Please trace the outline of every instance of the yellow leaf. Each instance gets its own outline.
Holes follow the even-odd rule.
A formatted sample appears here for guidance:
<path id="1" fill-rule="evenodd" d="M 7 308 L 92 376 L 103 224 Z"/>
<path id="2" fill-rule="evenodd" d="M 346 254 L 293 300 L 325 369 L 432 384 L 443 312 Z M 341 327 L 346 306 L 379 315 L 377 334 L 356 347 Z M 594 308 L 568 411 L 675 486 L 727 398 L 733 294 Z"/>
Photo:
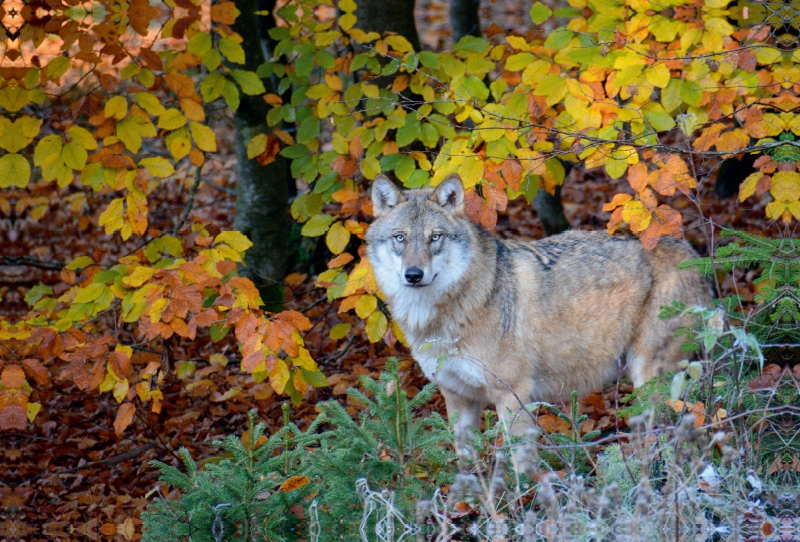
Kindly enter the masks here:
<path id="1" fill-rule="evenodd" d="M 153 276 L 157 271 L 157 269 L 141 266 L 134 268 L 133 273 L 122 279 L 122 283 L 127 286 L 138 288 Z"/>
<path id="2" fill-rule="evenodd" d="M 32 423 L 41 409 L 41 404 L 37 402 L 28 402 L 26 409 L 26 413 L 28 420 Z"/>
<path id="3" fill-rule="evenodd" d="M 800 173 L 793 171 L 780 171 L 772 174 L 772 184 L 770 192 L 777 201 L 781 201 L 787 203 L 800 199 Z"/>
<path id="4" fill-rule="evenodd" d="M 216 152 L 217 150 L 216 137 L 213 131 L 207 126 L 197 122 L 193 121 L 190 124 L 190 128 L 193 139 L 198 148 L 206 152 Z"/>
<path id="5" fill-rule="evenodd" d="M 291 358 L 294 364 L 295 365 L 309 371 L 315 372 L 319 370 L 317 364 L 313 359 L 307 349 L 303 347 L 299 347 L 299 356 Z"/>
<path id="6" fill-rule="evenodd" d="M 484 162 L 477 158 L 472 156 L 467 156 L 459 168 L 458 173 L 462 180 L 465 190 L 475 186 L 483 180 L 484 166 Z"/>
<path id="7" fill-rule="evenodd" d="M 371 315 L 375 311 L 377 307 L 377 298 L 371 295 L 362 295 L 358 300 L 355 306 L 356 313 L 360 318 L 364 319 Z"/>
<path id="8" fill-rule="evenodd" d="M 404 37 L 399 35 L 392 35 L 385 38 L 386 43 L 396 51 L 404 53 L 413 51 L 413 48 L 409 41 Z"/>
<path id="9" fill-rule="evenodd" d="M 518 36 L 506 36 L 505 39 L 509 45 L 511 45 L 514 49 L 522 51 L 527 51 L 531 48 L 524 37 Z"/>
<path id="10" fill-rule="evenodd" d="M 159 128 L 169 130 L 174 130 L 186 125 L 187 119 L 178 109 L 170 108 L 163 113 L 159 118 L 158 125 Z"/>
<path id="11" fill-rule="evenodd" d="M 338 221 L 332 224 L 326 235 L 326 243 L 329 249 L 335 254 L 339 254 L 343 252 L 349 241 L 351 234 L 343 225 L 340 221 Z"/>
<path id="12" fill-rule="evenodd" d="M 380 341 L 388 328 L 388 322 L 386 316 L 380 311 L 376 311 L 371 314 L 367 321 L 366 328 L 368 339 L 373 343 Z"/>
<path id="13" fill-rule="evenodd" d="M 129 388 L 129 383 L 127 379 L 124 379 L 115 383 L 113 391 L 113 395 L 119 404 L 124 400 L 127 395 Z"/>
<path id="14" fill-rule="evenodd" d="M 262 154 L 266 149 L 268 138 L 267 134 L 258 134 L 252 138 L 247 147 L 247 156 L 251 159 Z M 333 136 L 337 135 L 335 132 Z"/>
<path id="15" fill-rule="evenodd" d="M 670 80 L 670 71 L 666 64 L 656 64 L 644 70 L 645 79 L 655 87 L 662 88 L 666 87 Z"/>
<path id="16" fill-rule="evenodd" d="M 346 32 L 350 30 L 354 26 L 357 21 L 357 17 L 351 13 L 346 13 L 339 18 L 339 27 Z"/>
<path id="17" fill-rule="evenodd" d="M 745 179 L 740 186 L 739 201 L 742 202 L 754 194 L 758 182 L 765 174 L 760 171 L 756 171 L 745 178 Z"/>
<path id="18" fill-rule="evenodd" d="M 248 249 L 253 246 L 252 242 L 243 234 L 238 231 L 224 231 L 217 235 L 214 241 L 216 243 L 224 243 L 240 253 L 244 253 Z"/>
<path id="19" fill-rule="evenodd" d="M 97 140 L 94 137 L 88 130 L 76 125 L 72 125 L 67 130 L 67 134 L 71 137 L 73 141 L 77 142 L 87 150 L 94 150 L 98 148 Z"/>
<path id="20" fill-rule="evenodd" d="M 277 359 L 273 368 L 269 373 L 270 384 L 274 391 L 279 394 L 283 393 L 287 382 L 289 381 L 290 375 L 288 368 L 283 360 Z"/>
<path id="21" fill-rule="evenodd" d="M 622 213 L 623 218 L 630 226 L 632 232 L 636 234 L 645 230 L 650 224 L 652 216 L 649 210 L 645 209 L 641 201 L 630 201 L 624 205 Z"/>
<path id="22" fill-rule="evenodd" d="M 122 214 L 123 212 L 123 198 L 115 198 L 100 216 L 99 225 L 105 227 L 105 233 L 109 234 L 121 228 L 123 224 Z"/>
<path id="23" fill-rule="evenodd" d="M 123 119 L 127 113 L 128 107 L 126 96 L 114 96 L 106 102 L 104 109 L 104 114 L 106 118 L 115 118 L 119 120 Z"/>
<path id="24" fill-rule="evenodd" d="M 339 323 L 331 328 L 330 333 L 330 338 L 333 340 L 337 340 L 347 336 L 352 326 L 348 323 Z"/>

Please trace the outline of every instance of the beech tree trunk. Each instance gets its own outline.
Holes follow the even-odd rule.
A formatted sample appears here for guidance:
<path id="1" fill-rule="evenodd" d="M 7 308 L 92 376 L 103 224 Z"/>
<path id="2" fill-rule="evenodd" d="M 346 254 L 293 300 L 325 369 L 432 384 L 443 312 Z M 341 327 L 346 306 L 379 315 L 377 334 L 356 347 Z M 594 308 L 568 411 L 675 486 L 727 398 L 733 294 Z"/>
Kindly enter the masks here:
<path id="1" fill-rule="evenodd" d="M 240 105 L 234 116 L 236 132 L 236 149 L 238 160 L 238 173 L 235 228 L 245 234 L 254 245 L 245 254 L 245 266 L 240 269 L 240 274 L 251 279 L 258 288 L 267 310 L 280 310 L 284 299 L 283 279 L 285 274 L 288 255 L 288 233 L 290 225 L 289 206 L 289 175 L 287 165 L 280 155 L 272 164 L 261 166 L 256 160 L 247 158 L 247 145 L 254 135 L 268 133 L 266 118 L 269 106 L 261 96 L 249 96 L 242 94 Z M 271 9 L 274 5 L 266 7 L 257 0 L 236 0 L 236 6 L 241 12 L 233 28 L 242 38 L 247 63 L 245 69 L 254 71 L 268 56 L 266 36 L 261 35 L 261 17 L 253 13 L 260 9 Z M 268 92 L 273 92 L 271 81 L 267 79 L 262 81 Z"/>
<path id="2" fill-rule="evenodd" d="M 451 21 L 451 25 L 454 42 L 456 43 L 463 37 L 467 35 L 480 37 L 480 25 L 479 12 L 480 0 L 451 0 L 450 9 Z"/>
<path id="3" fill-rule="evenodd" d="M 406 38 L 416 51 L 420 51 L 420 42 L 415 23 L 414 14 L 415 0 L 358 0 L 355 14 L 357 18 L 356 26 L 365 31 L 373 31 L 383 34 L 383 32 L 394 32 Z"/>

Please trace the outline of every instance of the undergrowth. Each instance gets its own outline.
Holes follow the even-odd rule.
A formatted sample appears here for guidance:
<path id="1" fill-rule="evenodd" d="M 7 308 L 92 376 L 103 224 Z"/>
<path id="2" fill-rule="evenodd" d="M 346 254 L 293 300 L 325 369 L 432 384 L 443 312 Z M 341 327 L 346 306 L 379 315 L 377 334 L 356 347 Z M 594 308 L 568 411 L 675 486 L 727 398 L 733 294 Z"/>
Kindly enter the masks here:
<path id="1" fill-rule="evenodd" d="M 792 259 L 799 245 L 791 240 L 768 241 L 738 233 L 744 244 L 732 243 L 719 250 L 722 269 L 753 265 L 761 268 L 759 306 L 746 310 L 741 299 L 722 299 L 719 308 L 673 306 L 663 309 L 666 317 L 681 315 L 694 323 L 682 330 L 697 358 L 682 362 L 675 372 L 654 379 L 623 399 L 628 405 L 617 414 L 627 418 L 628 432 L 607 435 L 579 430 L 586 420 L 574 394 L 567 412 L 541 402 L 528 406 L 534 423 L 523 439 L 512 437 L 504 425 L 487 412 L 484 431 L 453 435 L 439 414 L 423 415 L 419 412 L 435 390 L 430 384 L 411 399 L 401 387 L 396 361 L 391 360 L 379 380 L 361 377 L 362 391 L 351 389 L 347 394 L 363 407 L 356 420 L 335 400 L 319 404 L 319 416 L 304 432 L 291 422 L 285 409 L 283 428 L 268 437 L 253 411 L 245 434 L 216 443 L 221 453 L 200 468 L 184 449 L 179 452 L 183 468 L 152 462 L 161 472 L 161 485 L 142 518 L 145 542 L 252 540 L 352 540 L 396 542 L 403 540 L 680 540 L 753 540 L 775 529 L 776 517 L 797 513 L 795 504 L 800 462 L 797 457 L 800 422 L 796 405 L 800 403 L 800 364 L 791 369 L 791 359 L 782 358 L 781 341 L 796 341 L 798 265 Z M 537 427 L 536 416 L 546 413 L 560 418 L 571 430 L 550 434 Z M 687 264 L 713 273 L 713 261 L 701 258 Z"/>

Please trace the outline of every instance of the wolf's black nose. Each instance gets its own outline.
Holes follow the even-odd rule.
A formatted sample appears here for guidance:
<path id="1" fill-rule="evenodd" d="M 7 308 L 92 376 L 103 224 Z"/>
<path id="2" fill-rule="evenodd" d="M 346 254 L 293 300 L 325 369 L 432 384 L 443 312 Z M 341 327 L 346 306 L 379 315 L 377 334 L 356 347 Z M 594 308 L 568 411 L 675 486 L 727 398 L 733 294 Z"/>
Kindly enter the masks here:
<path id="1" fill-rule="evenodd" d="M 405 270 L 405 277 L 408 282 L 412 284 L 416 284 L 422 281 L 424 274 L 423 270 L 413 267 Z"/>

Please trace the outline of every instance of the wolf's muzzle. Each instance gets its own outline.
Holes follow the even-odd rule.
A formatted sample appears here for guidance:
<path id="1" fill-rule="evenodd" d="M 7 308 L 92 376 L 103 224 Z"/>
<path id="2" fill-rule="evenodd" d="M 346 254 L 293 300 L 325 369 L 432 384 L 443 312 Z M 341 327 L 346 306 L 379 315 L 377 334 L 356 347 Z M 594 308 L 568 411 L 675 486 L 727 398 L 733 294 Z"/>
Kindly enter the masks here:
<path id="1" fill-rule="evenodd" d="M 404 275 L 407 282 L 411 284 L 417 284 L 422 281 L 424 276 L 424 272 L 420 269 L 415 267 L 411 267 L 406 270 Z"/>

